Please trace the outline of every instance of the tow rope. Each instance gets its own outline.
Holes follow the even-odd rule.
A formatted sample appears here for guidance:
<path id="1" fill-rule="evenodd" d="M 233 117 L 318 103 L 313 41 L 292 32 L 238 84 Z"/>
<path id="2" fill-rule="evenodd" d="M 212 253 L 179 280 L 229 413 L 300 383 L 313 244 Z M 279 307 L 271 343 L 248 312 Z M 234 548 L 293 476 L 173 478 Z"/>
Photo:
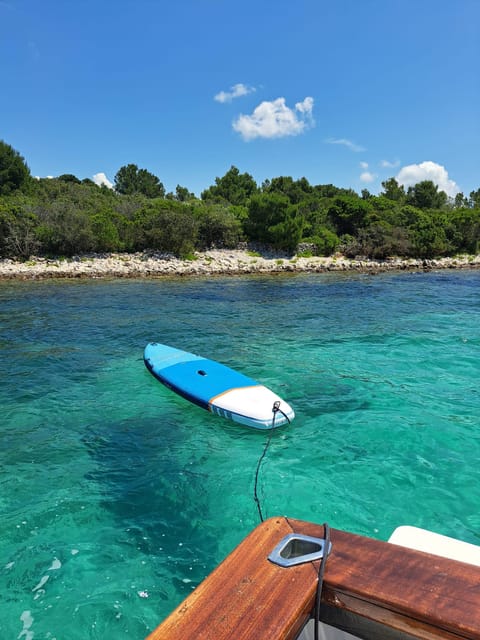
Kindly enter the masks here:
<path id="1" fill-rule="evenodd" d="M 314 617 L 315 621 L 314 626 L 314 640 L 319 640 L 320 611 L 321 603 L 321 598 L 325 568 L 327 559 L 329 554 L 330 544 L 330 528 L 328 523 L 324 523 L 324 552 L 320 564 L 318 572 L 318 577 L 315 602 Z"/>
<path id="2" fill-rule="evenodd" d="M 272 408 L 272 412 L 273 414 L 271 426 L 269 428 L 269 434 L 262 453 L 258 461 L 256 469 L 254 487 L 254 500 L 257 506 L 257 508 L 261 522 L 264 522 L 264 519 L 258 494 L 257 490 L 258 488 L 259 471 L 260 471 L 261 464 L 269 448 L 272 437 L 273 431 L 275 427 L 275 423 L 277 414 L 279 411 L 287 420 L 290 424 L 290 420 L 288 417 L 280 408 L 280 401 L 275 401 Z"/>

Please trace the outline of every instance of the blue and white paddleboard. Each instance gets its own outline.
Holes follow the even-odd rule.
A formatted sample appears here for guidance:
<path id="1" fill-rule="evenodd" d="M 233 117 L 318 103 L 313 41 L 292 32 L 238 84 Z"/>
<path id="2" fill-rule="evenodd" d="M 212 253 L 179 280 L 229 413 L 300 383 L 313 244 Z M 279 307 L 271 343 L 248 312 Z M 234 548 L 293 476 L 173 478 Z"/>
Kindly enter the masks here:
<path id="1" fill-rule="evenodd" d="M 181 396 L 195 404 L 216 414 L 247 426 L 263 429 L 281 426 L 294 419 L 294 411 L 287 403 L 269 389 L 250 378 L 226 366 L 212 360 L 178 349 L 158 343 L 149 343 L 144 350 L 144 361 L 147 368 L 160 382 Z"/>

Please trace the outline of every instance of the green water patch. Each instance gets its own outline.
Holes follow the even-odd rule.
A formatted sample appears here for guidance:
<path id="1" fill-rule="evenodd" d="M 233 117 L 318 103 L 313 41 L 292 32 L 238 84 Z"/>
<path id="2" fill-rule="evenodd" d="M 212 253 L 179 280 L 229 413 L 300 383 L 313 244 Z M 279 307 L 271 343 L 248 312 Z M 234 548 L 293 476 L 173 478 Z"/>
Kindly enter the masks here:
<path id="1" fill-rule="evenodd" d="M 192 405 L 159 384 L 144 368 L 142 353 L 147 341 L 160 341 L 216 359 L 266 384 L 292 404 L 297 416 L 291 425 L 274 431 L 258 475 L 258 493 L 264 516 L 282 515 L 321 522 L 385 540 L 399 523 L 417 525 L 478 544 L 480 537 L 478 463 L 480 455 L 480 391 L 480 272 L 379 275 L 313 274 L 205 279 L 0 283 L 0 403 L 2 408 L 0 462 L 0 594 L 4 637 L 49 638 L 144 638 L 260 520 L 254 498 L 255 470 L 269 434 L 235 425 Z"/>

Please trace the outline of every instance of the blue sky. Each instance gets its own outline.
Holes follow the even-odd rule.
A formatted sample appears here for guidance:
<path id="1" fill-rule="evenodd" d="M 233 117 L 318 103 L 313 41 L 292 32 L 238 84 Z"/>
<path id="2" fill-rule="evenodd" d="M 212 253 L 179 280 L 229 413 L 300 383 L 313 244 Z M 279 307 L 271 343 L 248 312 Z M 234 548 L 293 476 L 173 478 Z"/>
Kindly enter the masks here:
<path id="1" fill-rule="evenodd" d="M 242 0 L 177 0 L 173 2 L 146 0 L 0 0 L 0 138 L 21 152 L 34 175 L 43 177 L 71 173 L 81 178 L 103 175 L 112 182 L 119 168 L 131 162 L 156 174 L 170 192 L 180 183 L 198 195 L 233 165 L 252 175 L 258 184 L 277 176 L 305 177 L 313 184 L 328 184 L 379 193 L 382 181 L 394 176 L 406 185 L 431 178 L 451 195 L 480 188 L 480 0 Z"/>

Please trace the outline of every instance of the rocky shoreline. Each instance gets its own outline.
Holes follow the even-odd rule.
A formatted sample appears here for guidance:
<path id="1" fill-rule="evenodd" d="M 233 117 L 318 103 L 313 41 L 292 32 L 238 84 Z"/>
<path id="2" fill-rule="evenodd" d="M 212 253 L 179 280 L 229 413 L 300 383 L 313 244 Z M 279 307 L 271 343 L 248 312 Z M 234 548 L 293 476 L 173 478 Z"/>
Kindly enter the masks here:
<path id="1" fill-rule="evenodd" d="M 251 252 L 240 250 L 212 250 L 195 254 L 194 259 L 182 260 L 170 255 L 152 251 L 130 254 L 98 254 L 78 256 L 67 259 L 56 259 L 31 257 L 28 261 L 20 261 L 9 259 L 0 260 L 0 279 L 36 280 L 54 278 L 150 278 L 170 276 L 201 276 L 309 272 L 355 272 L 375 274 L 390 271 L 428 271 L 442 269 L 455 269 L 480 268 L 480 256 L 464 255 L 430 260 L 391 258 L 384 260 L 349 259 L 337 254 L 330 257 L 317 257 L 283 256 L 275 254 Z"/>

